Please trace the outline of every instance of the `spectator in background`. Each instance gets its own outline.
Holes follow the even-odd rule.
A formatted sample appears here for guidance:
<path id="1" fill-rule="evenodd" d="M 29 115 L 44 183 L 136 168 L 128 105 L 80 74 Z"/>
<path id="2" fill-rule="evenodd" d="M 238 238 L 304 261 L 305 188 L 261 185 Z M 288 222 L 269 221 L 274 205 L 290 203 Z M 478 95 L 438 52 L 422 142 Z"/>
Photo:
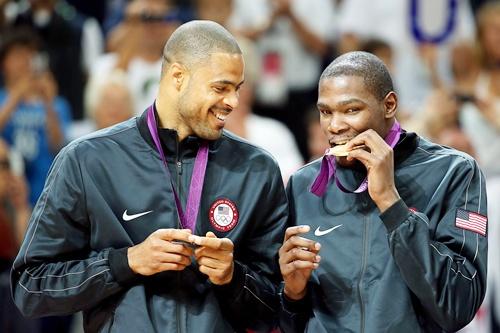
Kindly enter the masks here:
<path id="1" fill-rule="evenodd" d="M 312 161 L 323 156 L 325 153 L 326 149 L 330 148 L 327 138 L 323 132 L 320 125 L 319 118 L 319 114 L 316 106 L 311 106 L 306 115 L 306 119 L 308 138 L 307 142 L 310 159 L 309 161 Z"/>
<path id="2" fill-rule="evenodd" d="M 307 136 L 304 115 L 308 107 L 316 102 L 318 78 L 322 69 L 323 58 L 330 55 L 331 47 L 335 35 L 335 6 L 331 0 L 256 0 L 252 1 L 236 0 L 234 4 L 234 14 L 230 19 L 231 29 L 256 40 L 260 59 L 260 71 L 256 85 L 256 104 L 254 110 L 257 114 L 273 117 L 285 123 L 293 133 L 304 160 L 308 160 L 307 143 Z"/>
<path id="3" fill-rule="evenodd" d="M 113 72 L 109 77 L 96 77 L 88 83 L 85 94 L 85 100 L 86 120 L 83 122 L 74 123 L 69 134 L 71 139 L 75 139 L 81 136 L 97 130 L 105 128 L 126 120 L 134 116 L 134 103 L 131 91 L 127 83 L 127 76 L 122 72 Z"/>
<path id="4" fill-rule="evenodd" d="M 195 8 L 195 12 L 198 19 L 205 20 L 211 20 L 216 22 L 220 24 L 229 29 L 231 29 L 231 24 L 229 21 L 232 16 L 234 12 L 234 0 L 194 0 Z"/>
<path id="5" fill-rule="evenodd" d="M 225 128 L 246 139 L 250 142 L 265 149 L 273 155 L 276 159 L 280 168 L 283 179 L 285 183 L 291 175 L 294 172 L 303 165 L 303 160 L 295 142 L 293 135 L 287 127 L 279 121 L 253 114 L 252 109 L 254 94 L 255 83 L 257 78 L 258 65 L 258 61 L 255 47 L 252 41 L 241 38 L 238 41 L 245 60 L 245 84 L 240 88 L 239 95 L 239 104 L 234 113 L 227 119 Z"/>
<path id="6" fill-rule="evenodd" d="M 481 57 L 481 71 L 476 80 L 472 91 L 463 93 L 466 101 L 460 111 L 460 122 L 465 132 L 469 136 L 476 151 L 480 163 L 487 177 L 500 177 L 500 166 L 497 158 L 500 154 L 500 2 L 486 3 L 479 11 L 477 17 L 479 50 Z"/>
<path id="7" fill-rule="evenodd" d="M 55 155 L 65 143 L 65 130 L 69 127 L 70 117 L 70 108 L 66 101 L 57 95 L 57 86 L 50 72 L 41 63 L 37 62 L 38 40 L 32 32 L 24 29 L 14 29 L 6 33 L 0 48 L 0 65 L 5 84 L 0 90 L 0 126 L 1 136 L 17 151 L 22 155 L 25 161 L 26 173 L 30 189 L 29 201 L 34 206 L 43 188 L 46 175 Z"/>
<path id="8" fill-rule="evenodd" d="M 16 255 L 23 238 L 31 212 L 31 207 L 28 201 L 28 187 L 23 175 L 17 173 L 23 170 L 13 170 L 13 159 L 9 147 L 5 141 L 0 138 L 0 238 L 1 236 L 0 247 L 0 255 L 1 267 L 10 269 L 12 262 Z"/>
<path id="9" fill-rule="evenodd" d="M 478 49 L 473 41 L 465 40 L 463 41 L 459 41 L 452 46 L 451 51 L 451 56 L 450 60 L 452 76 L 453 76 L 452 87 L 453 90 L 459 99 L 463 102 L 465 98 L 473 93 L 476 81 L 480 72 L 480 67 L 478 53 Z"/>
<path id="10" fill-rule="evenodd" d="M 359 46 L 359 50 L 374 54 L 382 60 L 387 67 L 393 77 L 395 75 L 394 56 L 394 51 L 389 43 L 381 39 L 375 38 L 369 38 L 360 42 Z M 410 118 L 411 114 L 408 110 L 405 110 L 402 106 L 398 111 L 398 117 L 399 121 L 404 122 Z"/>
<path id="11" fill-rule="evenodd" d="M 451 74 L 449 68 L 449 47 L 455 40 L 472 40 L 474 36 L 474 21 L 468 0 L 437 1 L 433 0 L 350 0 L 342 2 L 339 24 L 341 38 L 339 48 L 341 53 L 354 50 L 359 50 L 361 41 L 367 38 L 376 38 L 388 42 L 394 53 L 394 66 L 393 75 L 400 100 L 401 112 L 419 113 L 423 101 L 437 85 L 445 84 L 451 80 Z"/>
<path id="12" fill-rule="evenodd" d="M 383 40 L 374 38 L 370 38 L 360 43 L 360 50 L 371 53 L 375 55 L 382 60 L 392 74 L 394 71 L 394 53 L 389 43 L 388 43 Z"/>
<path id="13" fill-rule="evenodd" d="M 6 28 L 9 24 L 9 18 L 7 14 L 7 7 L 9 6 L 10 2 L 9 0 L 0 0 L 0 33 L 2 33 L 4 28 Z"/>
<path id="14" fill-rule="evenodd" d="M 161 0 L 133 0 L 127 5 L 124 21 L 111 31 L 107 43 L 109 53 L 105 54 L 97 62 L 92 71 L 91 78 L 109 76 L 114 71 L 123 71 L 127 77 L 127 82 L 131 89 L 135 103 L 134 108 L 134 114 L 140 114 L 149 105 L 156 95 L 160 78 L 162 59 L 162 48 L 172 32 L 178 25 L 176 8 L 169 1 Z"/>
<path id="15" fill-rule="evenodd" d="M 27 320 L 22 317 L 19 311 L 15 306 L 10 294 L 9 279 L 9 273 L 14 259 L 18 251 L 24 235 L 28 222 L 31 213 L 31 209 L 28 201 L 28 193 L 26 181 L 22 175 L 16 174 L 12 168 L 11 157 L 8 146 L 4 140 L 0 139 L 0 302 L 2 305 L 0 308 L 0 331 L 7 333 L 23 333 L 27 332 L 34 333 L 38 332 L 39 326 L 39 322 L 35 320 Z"/>
<path id="16" fill-rule="evenodd" d="M 83 115 L 83 91 L 88 70 L 102 52 L 103 44 L 102 34 L 97 21 L 92 18 L 87 18 L 80 14 L 63 0 L 30 0 L 28 9 L 20 14 L 15 21 L 15 26 L 27 26 L 35 30 L 43 42 L 42 46 L 44 51 L 48 56 L 49 67 L 54 75 L 62 96 L 66 98 L 71 106 L 73 117 L 80 120 Z"/>

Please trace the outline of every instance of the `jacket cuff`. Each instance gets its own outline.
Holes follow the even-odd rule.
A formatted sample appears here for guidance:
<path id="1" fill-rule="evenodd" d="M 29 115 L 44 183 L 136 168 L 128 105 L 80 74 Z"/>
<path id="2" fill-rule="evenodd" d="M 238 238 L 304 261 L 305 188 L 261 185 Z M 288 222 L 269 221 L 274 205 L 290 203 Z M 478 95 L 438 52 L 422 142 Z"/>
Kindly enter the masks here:
<path id="1" fill-rule="evenodd" d="M 118 249 L 109 249 L 108 259 L 111 273 L 117 282 L 122 285 L 130 283 L 137 279 L 138 279 L 139 275 L 133 272 L 129 265 L 127 253 L 128 247 Z"/>
<path id="2" fill-rule="evenodd" d="M 299 300 L 292 300 L 286 297 L 285 293 L 284 292 L 284 284 L 283 282 L 281 287 L 280 294 L 280 298 L 283 310 L 287 311 L 286 312 L 294 314 L 299 313 L 304 313 L 309 311 L 310 309 L 310 300 L 309 293 L 306 293 L 305 297 Z"/>
<path id="3" fill-rule="evenodd" d="M 400 225 L 408 218 L 411 213 L 404 201 L 400 199 L 381 214 L 380 213 L 380 217 L 386 228 L 390 233 L 394 230 Z"/>
<path id="4" fill-rule="evenodd" d="M 234 267 L 232 280 L 228 284 L 222 285 L 214 285 L 215 291 L 225 297 L 229 297 L 233 300 L 237 298 L 243 289 L 245 282 L 246 266 L 235 260 L 234 263 Z"/>

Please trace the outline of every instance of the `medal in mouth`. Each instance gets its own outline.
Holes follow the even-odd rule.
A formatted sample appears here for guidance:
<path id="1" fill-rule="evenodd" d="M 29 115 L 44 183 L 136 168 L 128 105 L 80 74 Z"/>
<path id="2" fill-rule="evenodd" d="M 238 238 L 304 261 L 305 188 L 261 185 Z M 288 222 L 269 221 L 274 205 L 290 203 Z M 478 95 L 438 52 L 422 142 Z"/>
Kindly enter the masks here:
<path id="1" fill-rule="evenodd" d="M 339 157 L 343 157 L 348 156 L 350 151 L 357 149 L 364 149 L 367 147 L 364 145 L 360 145 L 352 147 L 350 150 L 347 150 L 347 143 L 343 143 L 345 144 L 339 144 L 332 147 L 327 150 L 326 155 L 331 155 Z"/>

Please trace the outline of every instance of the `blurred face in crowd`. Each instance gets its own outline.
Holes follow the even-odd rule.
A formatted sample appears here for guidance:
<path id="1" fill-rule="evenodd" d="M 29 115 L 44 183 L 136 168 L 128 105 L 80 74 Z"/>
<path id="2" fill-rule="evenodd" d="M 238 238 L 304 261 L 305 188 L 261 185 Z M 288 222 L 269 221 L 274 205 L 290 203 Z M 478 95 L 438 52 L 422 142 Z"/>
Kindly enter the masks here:
<path id="1" fill-rule="evenodd" d="M 452 48 L 451 57 L 451 65 L 452 71 L 455 77 L 460 77 L 468 74 L 475 70 L 478 63 L 476 52 L 473 44 L 467 41 L 457 42 Z"/>
<path id="2" fill-rule="evenodd" d="M 14 81 L 18 78 L 31 74 L 33 69 L 32 64 L 36 51 L 32 48 L 28 46 L 22 45 L 13 45 L 8 51 L 5 56 L 3 61 L 2 68 L 6 81 Z"/>
<path id="3" fill-rule="evenodd" d="M 500 64 L 500 6 L 495 6 L 496 10 L 490 12 L 485 15 L 480 23 L 480 39 L 481 45 L 485 54 L 485 58 L 490 61 L 496 64 Z"/>
<path id="4" fill-rule="evenodd" d="M 171 12 L 172 8 L 168 1 L 164 0 L 136 0 L 131 2 L 126 11 L 126 20 L 138 31 L 140 38 L 139 42 L 144 47 L 155 49 L 162 50 L 165 43 L 168 38 L 178 25 L 178 22 L 167 19 L 169 13 Z"/>
<path id="5" fill-rule="evenodd" d="M 110 84 L 102 88 L 98 102 L 95 107 L 94 114 L 94 118 L 97 128 L 100 129 L 111 126 L 126 120 L 133 116 L 132 102 L 130 92 L 126 87 L 116 84 Z"/>
<path id="6" fill-rule="evenodd" d="M 397 104 L 395 95 L 392 91 L 383 100 L 379 100 L 366 86 L 362 77 L 356 76 L 338 76 L 320 80 L 317 107 L 320 113 L 320 121 L 321 127 L 326 136 L 331 147 L 340 144 L 345 144 L 359 134 L 369 129 L 373 129 L 383 138 L 389 130 L 393 113 L 388 113 L 386 109 L 394 110 Z M 358 161 L 349 161 L 344 157 L 338 157 L 337 162 L 341 165 L 347 167 L 353 167 Z"/>
<path id="7" fill-rule="evenodd" d="M 205 20 L 209 20 L 214 21 L 224 26 L 226 25 L 228 20 L 231 15 L 233 8 L 233 0 L 196 0 L 196 9 L 199 19 Z"/>
<path id="8" fill-rule="evenodd" d="M 436 143 L 448 146 L 467 153 L 468 154 L 474 157 L 475 153 L 474 149 L 467 135 L 461 130 L 457 127 L 449 126 L 439 132 L 435 139 Z"/>
<path id="9" fill-rule="evenodd" d="M 203 60 L 201 64 L 193 66 L 188 72 L 187 83 L 181 88 L 177 105 L 177 109 L 181 126 L 186 129 L 189 134 L 193 134 L 204 139 L 213 140 L 219 138 L 225 125 L 226 119 L 229 115 L 238 105 L 239 89 L 243 82 L 244 78 L 244 62 L 241 54 L 218 53 L 214 53 L 208 59 Z"/>
<path id="10" fill-rule="evenodd" d="M 389 47 L 381 47 L 375 50 L 374 50 L 373 54 L 380 58 L 382 60 L 392 74 L 394 72 L 393 53 L 391 48 Z"/>

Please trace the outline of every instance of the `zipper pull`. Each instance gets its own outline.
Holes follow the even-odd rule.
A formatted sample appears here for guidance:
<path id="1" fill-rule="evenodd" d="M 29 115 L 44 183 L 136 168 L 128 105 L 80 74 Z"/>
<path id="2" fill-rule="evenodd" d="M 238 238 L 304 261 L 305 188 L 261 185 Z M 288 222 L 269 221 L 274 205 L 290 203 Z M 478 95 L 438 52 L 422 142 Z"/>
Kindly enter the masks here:
<path id="1" fill-rule="evenodd" d="M 182 163 L 181 161 L 177 161 L 176 165 L 177 163 L 178 174 L 181 175 L 182 173 Z"/>

